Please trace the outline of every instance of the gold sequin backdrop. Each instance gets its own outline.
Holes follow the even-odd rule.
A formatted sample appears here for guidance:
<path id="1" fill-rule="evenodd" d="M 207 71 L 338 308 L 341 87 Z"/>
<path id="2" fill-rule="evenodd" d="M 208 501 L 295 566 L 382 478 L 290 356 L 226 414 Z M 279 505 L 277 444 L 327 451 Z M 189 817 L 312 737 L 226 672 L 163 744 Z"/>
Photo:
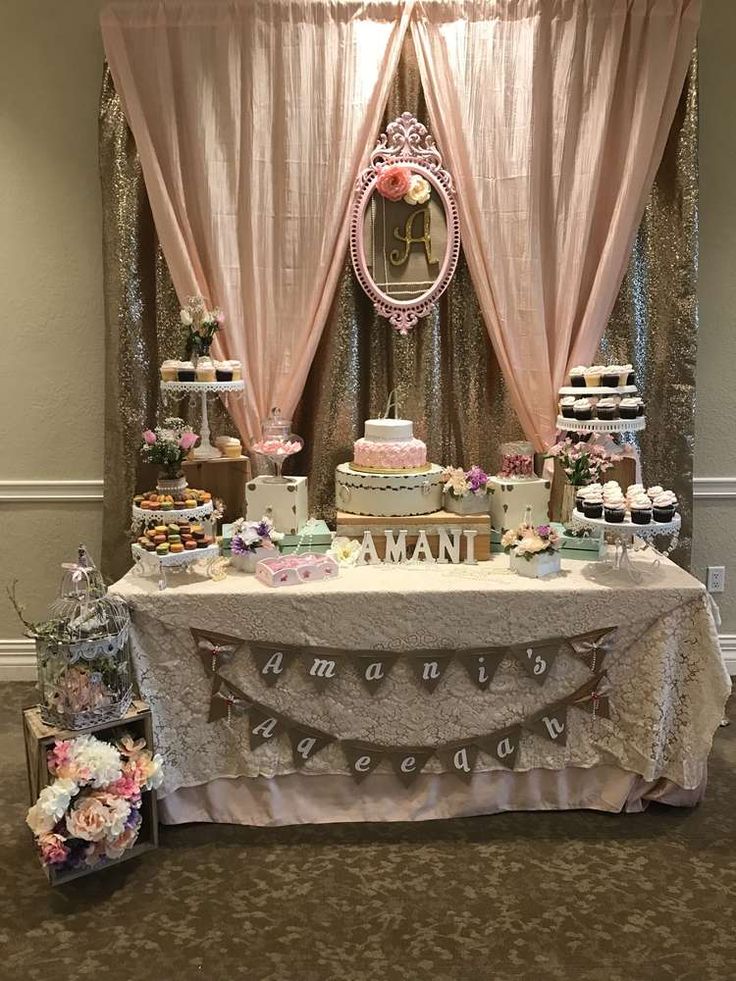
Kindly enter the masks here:
<path id="1" fill-rule="evenodd" d="M 403 416 L 415 420 L 417 434 L 427 442 L 431 459 L 447 464 L 495 466 L 499 442 L 522 436 L 483 322 L 465 261 L 461 255 L 457 273 L 434 313 L 420 322 L 408 338 L 401 338 L 376 314 L 354 278 L 348 257 L 293 427 L 307 440 L 305 450 L 294 462 L 294 471 L 309 474 L 312 511 L 330 518 L 334 515 L 334 467 L 350 457 L 353 440 L 362 434 L 363 420 L 382 409 L 392 388 L 397 388 Z M 673 487 L 682 503 L 683 531 L 676 558 L 686 566 L 690 555 L 695 352 L 696 348 L 697 186 L 697 80 L 693 61 L 656 181 L 634 246 L 630 264 L 602 344 L 601 358 L 617 362 L 633 361 L 648 408 L 648 428 L 639 438 L 645 480 Z M 130 500 L 135 491 L 153 483 L 139 465 L 140 432 L 165 415 L 191 412 L 186 402 L 163 404 L 159 393 L 158 365 L 166 357 L 181 357 L 184 341 L 178 318 L 178 304 L 154 228 L 135 145 L 107 70 L 100 103 L 100 162 L 103 203 L 104 266 L 107 334 L 105 480 L 103 566 L 107 576 L 118 578 L 129 566 Z M 386 110 L 384 123 L 407 110 L 428 122 L 414 51 L 408 38 Z M 213 413 L 213 431 L 235 432 L 222 410 Z"/>

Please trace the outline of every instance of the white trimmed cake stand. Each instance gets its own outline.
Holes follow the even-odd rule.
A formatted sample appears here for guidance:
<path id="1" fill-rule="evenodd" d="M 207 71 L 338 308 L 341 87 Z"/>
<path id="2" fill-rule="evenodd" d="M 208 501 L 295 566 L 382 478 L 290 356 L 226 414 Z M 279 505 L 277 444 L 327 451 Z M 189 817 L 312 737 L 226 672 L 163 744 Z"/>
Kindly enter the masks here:
<path id="1" fill-rule="evenodd" d="M 597 433 L 616 433 L 640 431 L 646 429 L 646 416 L 640 416 L 630 419 L 621 418 L 610 420 L 597 419 L 579 420 L 558 415 L 556 423 L 558 429 L 570 432 Z"/>
<path id="2" fill-rule="evenodd" d="M 661 557 L 671 554 L 678 544 L 681 525 L 681 517 L 677 512 L 671 522 L 659 522 L 651 521 L 647 524 L 637 524 L 626 518 L 623 522 L 611 522 L 601 518 L 589 518 L 575 508 L 572 514 L 571 521 L 574 531 L 586 528 L 600 530 L 614 537 L 615 551 L 610 565 L 613 571 L 624 571 L 635 581 L 641 581 L 641 576 L 634 568 L 629 556 L 629 550 L 637 550 L 648 545 L 655 554 L 654 565 L 658 565 Z M 665 552 L 657 549 L 651 541 L 659 536 L 666 536 L 671 540 Z M 641 543 L 637 546 L 636 539 L 640 539 Z"/>
<path id="3" fill-rule="evenodd" d="M 208 418 L 207 401 L 207 395 L 235 392 L 242 393 L 244 389 L 244 380 L 234 381 L 169 381 L 161 382 L 161 391 L 164 395 L 175 394 L 201 395 L 201 411 L 200 444 L 193 452 L 193 459 L 198 460 L 204 460 L 219 459 L 222 454 L 210 441 L 210 430 Z"/>
<path id="4" fill-rule="evenodd" d="M 136 505 L 132 505 L 132 525 L 134 531 L 152 522 L 178 522 L 199 519 L 209 519 L 210 523 L 214 508 L 211 500 L 195 507 L 183 509 L 170 509 L 166 510 L 156 509 L 142 509 Z"/>
<path id="5" fill-rule="evenodd" d="M 205 563 L 201 573 L 212 579 L 220 578 L 220 550 L 218 545 L 214 544 L 204 548 L 163 555 L 148 551 L 136 543 L 132 543 L 131 549 L 135 564 L 134 568 L 138 575 L 151 577 L 157 575 L 159 589 L 163 590 L 168 586 L 167 572 L 174 571 L 198 572 L 195 565 L 200 562 Z"/>

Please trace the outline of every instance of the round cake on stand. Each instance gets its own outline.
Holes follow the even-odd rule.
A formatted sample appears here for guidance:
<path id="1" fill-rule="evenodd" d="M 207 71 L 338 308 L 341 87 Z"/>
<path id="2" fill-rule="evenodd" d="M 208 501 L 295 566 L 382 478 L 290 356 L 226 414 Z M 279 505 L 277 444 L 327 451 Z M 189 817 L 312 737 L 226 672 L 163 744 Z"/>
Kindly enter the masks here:
<path id="1" fill-rule="evenodd" d="M 414 436 L 412 421 L 394 418 L 369 419 L 365 424 L 364 436 L 355 442 L 352 462 L 339 465 L 336 471 L 336 502 L 338 510 L 351 514 L 371 516 L 404 516 L 429 514 L 442 509 L 443 468 L 427 462 L 427 449 L 425 443 Z"/>

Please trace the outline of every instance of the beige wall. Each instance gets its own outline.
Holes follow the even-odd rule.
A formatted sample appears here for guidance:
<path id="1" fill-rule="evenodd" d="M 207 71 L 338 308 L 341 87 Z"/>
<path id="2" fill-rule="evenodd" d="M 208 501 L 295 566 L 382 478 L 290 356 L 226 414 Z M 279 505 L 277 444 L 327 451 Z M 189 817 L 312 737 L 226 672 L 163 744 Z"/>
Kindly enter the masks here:
<path id="1" fill-rule="evenodd" d="M 45 0 L 4 0 L 0 7 L 0 283 L 3 341 L 0 350 L 0 480 L 89 480 L 102 476 L 103 322 L 100 213 L 96 121 L 103 58 L 97 23 L 99 4 L 90 0 L 50 3 Z M 5 583 L 16 576 L 32 616 L 40 616 L 57 589 L 59 563 L 70 556 L 80 539 L 99 553 L 101 525 L 100 503 L 22 504 L 0 502 L 0 640 L 19 636 L 21 631 L 3 592 Z"/>
<path id="2" fill-rule="evenodd" d="M 85 480 L 102 476 L 103 342 L 99 185 L 97 171 L 97 107 L 103 54 L 97 24 L 99 0 L 5 0 L 0 7 L 0 282 L 2 289 L 2 353 L 0 357 L 0 480 Z M 699 476 L 736 476 L 736 438 L 731 421 L 735 410 L 736 320 L 736 131 L 730 121 L 736 94 L 736 4 L 731 0 L 706 0 L 700 42 L 701 113 L 701 326 L 698 381 L 696 471 Z M 59 563 L 84 539 L 99 554 L 101 515 L 99 502 L 38 504 L 0 502 L 0 555 L 4 581 L 17 576 L 31 615 L 39 617 L 56 590 Z M 736 633 L 736 568 L 729 565 L 736 543 L 736 499 L 697 502 L 695 566 L 701 574 L 707 564 L 726 564 L 731 579 L 722 603 L 725 633 Z M 19 636 L 18 622 L 0 595 L 0 640 Z"/>

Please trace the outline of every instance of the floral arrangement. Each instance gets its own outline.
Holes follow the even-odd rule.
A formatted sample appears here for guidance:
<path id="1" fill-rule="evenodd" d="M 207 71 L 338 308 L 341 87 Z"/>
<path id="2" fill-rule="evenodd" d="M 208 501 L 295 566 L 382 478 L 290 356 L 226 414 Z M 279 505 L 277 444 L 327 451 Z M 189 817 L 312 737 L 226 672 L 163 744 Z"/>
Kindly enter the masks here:
<path id="1" fill-rule="evenodd" d="M 183 420 L 175 417 L 165 418 L 162 426 L 143 431 L 143 443 L 141 449 L 141 455 L 145 461 L 160 466 L 163 471 L 172 478 L 179 476 L 182 462 L 196 443 L 199 437 Z"/>
<path id="2" fill-rule="evenodd" d="M 283 539 L 283 533 L 276 532 L 272 521 L 265 515 L 259 522 L 250 522 L 240 519 L 233 524 L 233 533 L 231 541 L 231 552 L 235 555 L 246 555 L 254 552 L 259 548 L 274 548 L 277 541 Z"/>
<path id="3" fill-rule="evenodd" d="M 555 552 L 561 548 L 561 538 L 549 524 L 535 526 L 525 521 L 518 528 L 507 531 L 501 539 L 501 544 L 507 554 L 513 551 L 516 556 L 531 560 L 538 554 Z"/>
<path id="4" fill-rule="evenodd" d="M 461 498 L 469 494 L 473 494 L 479 496 L 488 492 L 488 486 L 489 476 L 478 466 L 473 465 L 467 472 L 461 468 L 446 468 L 443 473 L 444 489 L 457 498 Z"/>
<path id="5" fill-rule="evenodd" d="M 397 202 L 403 199 L 407 204 L 413 205 L 424 204 L 430 199 L 431 189 L 429 182 L 419 174 L 413 173 L 409 166 L 397 164 L 383 167 L 378 176 L 376 183 L 376 191 L 388 200 Z"/>
<path id="6" fill-rule="evenodd" d="M 357 540 L 342 536 L 334 538 L 330 548 L 327 553 L 341 566 L 346 567 L 355 565 L 361 548 L 361 543 Z"/>
<path id="7" fill-rule="evenodd" d="M 199 296 L 187 298 L 187 303 L 180 311 L 180 318 L 182 325 L 189 328 L 188 349 L 193 356 L 202 356 L 208 354 L 215 334 L 221 329 L 224 322 L 224 316 L 220 308 L 208 309 L 203 298 Z"/>
<path id="8" fill-rule="evenodd" d="M 561 465 L 569 483 L 574 486 L 582 486 L 587 484 L 600 482 L 600 477 L 622 458 L 618 455 L 610 454 L 602 447 L 594 443 L 580 442 L 575 443 L 569 438 L 565 438 L 554 445 L 548 451 L 547 458 L 559 459 Z"/>
<path id="9" fill-rule="evenodd" d="M 123 733 L 114 745 L 87 734 L 68 740 L 57 740 L 47 756 L 48 770 L 56 779 L 42 790 L 36 802 L 27 813 L 26 822 L 33 832 L 43 864 L 57 871 L 65 871 L 119 858 L 135 844 L 142 824 L 141 807 L 142 792 L 160 787 L 163 778 L 162 759 L 145 748 L 145 739 L 136 740 L 128 733 Z"/>

